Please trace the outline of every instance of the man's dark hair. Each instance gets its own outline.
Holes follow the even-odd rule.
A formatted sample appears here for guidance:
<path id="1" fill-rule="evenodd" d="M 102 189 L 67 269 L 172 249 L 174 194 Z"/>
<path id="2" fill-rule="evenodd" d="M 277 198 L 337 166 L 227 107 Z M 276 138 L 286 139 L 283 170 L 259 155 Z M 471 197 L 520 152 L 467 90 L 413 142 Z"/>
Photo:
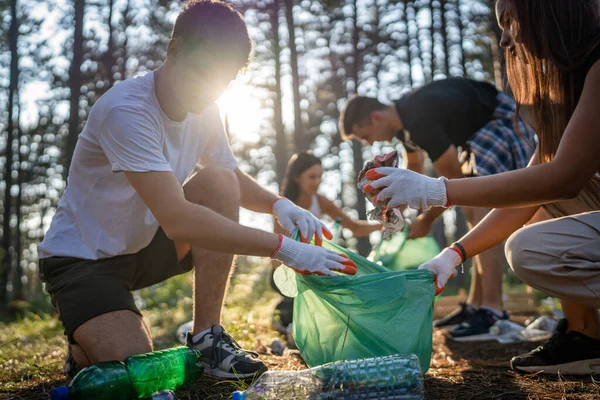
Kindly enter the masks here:
<path id="1" fill-rule="evenodd" d="M 252 45 L 243 16 L 230 5 L 220 0 L 189 0 L 183 7 L 175 22 L 170 39 L 180 38 L 182 42 L 182 51 L 187 55 L 199 54 L 210 59 L 216 59 L 220 62 L 236 67 L 241 70 L 247 66 L 250 60 L 250 54 L 252 50 Z"/>
<path id="2" fill-rule="evenodd" d="M 340 115 L 340 130 L 342 139 L 345 140 L 351 139 L 353 134 L 352 130 L 355 125 L 363 125 L 371 123 L 371 119 L 370 114 L 374 111 L 385 109 L 387 106 L 382 103 L 375 98 L 366 97 L 366 96 L 355 95 L 347 101 Z"/>

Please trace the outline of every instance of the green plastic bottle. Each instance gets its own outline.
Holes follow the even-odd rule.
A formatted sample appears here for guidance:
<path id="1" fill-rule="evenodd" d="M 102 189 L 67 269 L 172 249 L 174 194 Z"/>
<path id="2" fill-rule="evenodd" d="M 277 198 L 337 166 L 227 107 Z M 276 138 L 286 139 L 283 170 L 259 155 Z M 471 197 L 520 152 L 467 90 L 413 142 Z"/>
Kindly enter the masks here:
<path id="1" fill-rule="evenodd" d="M 342 231 L 343 229 L 341 225 L 342 220 L 339 216 L 335 220 L 335 222 L 331 231 L 333 236 L 332 241 L 333 243 L 338 244 L 342 236 Z"/>
<path id="2" fill-rule="evenodd" d="M 51 400 L 77 400 L 81 399 L 92 400 L 126 400 L 151 397 L 153 393 L 162 390 L 173 390 L 190 383 L 201 377 L 203 369 L 199 361 L 200 353 L 196 350 L 185 347 L 178 347 L 129 357 L 124 362 L 116 361 L 103 362 L 89 366 L 78 373 L 69 386 L 57 387 L 51 391 Z"/>

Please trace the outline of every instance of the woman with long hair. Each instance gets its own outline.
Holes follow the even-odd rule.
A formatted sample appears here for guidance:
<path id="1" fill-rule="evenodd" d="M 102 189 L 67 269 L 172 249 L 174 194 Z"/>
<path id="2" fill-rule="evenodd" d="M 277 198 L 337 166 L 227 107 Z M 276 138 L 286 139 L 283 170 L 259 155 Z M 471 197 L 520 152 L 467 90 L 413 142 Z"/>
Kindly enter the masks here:
<path id="1" fill-rule="evenodd" d="M 282 186 L 280 191 L 280 195 L 287 198 L 297 205 L 309 211 L 318 218 L 326 215 L 334 220 L 339 219 L 343 228 L 347 228 L 357 237 L 366 236 L 373 232 L 382 229 L 380 224 L 363 220 L 354 220 L 350 218 L 330 200 L 318 193 L 322 178 L 323 171 L 321 160 L 308 150 L 293 155 L 289 160 Z M 276 306 L 276 313 L 273 323 L 275 328 L 284 334 L 292 320 L 292 311 L 293 299 L 285 298 Z M 274 229 L 276 233 L 288 234 L 285 230 L 276 222 Z M 273 262 L 274 269 L 278 267 L 281 263 Z"/>
<path id="2" fill-rule="evenodd" d="M 377 198 L 392 207 L 406 204 L 423 209 L 440 206 L 494 207 L 494 211 L 463 238 L 420 267 L 431 270 L 436 276 L 438 286 L 443 287 L 455 270 L 464 260 L 508 239 L 505 248 L 510 266 L 523 282 L 561 300 L 564 316 L 550 340 L 532 352 L 512 358 L 511 367 L 517 371 L 576 374 L 588 374 L 600 372 L 600 203 L 600 106 L 598 99 L 600 85 L 600 2 L 596 0 L 498 0 L 496 5 L 499 24 L 503 31 L 501 44 L 506 50 L 509 82 L 518 103 L 528 106 L 532 124 L 536 130 L 539 142 L 536 152 L 527 168 L 495 175 L 468 179 L 432 179 L 407 170 L 377 169 L 368 176 L 374 181 L 365 190 L 384 188 Z"/>
<path id="3" fill-rule="evenodd" d="M 368 221 L 354 220 L 345 215 L 341 209 L 335 205 L 333 201 L 318 193 L 318 190 L 322 180 L 323 170 L 321 160 L 309 151 L 304 151 L 293 155 L 289 161 L 280 193 L 280 195 L 287 198 L 299 206 L 312 212 L 312 214 L 320 218 L 321 216 L 326 215 L 333 220 L 340 218 L 341 222 L 341 226 L 350 230 L 356 237 L 365 236 L 380 229 L 381 225 Z M 276 224 L 276 229 L 281 228 Z"/>

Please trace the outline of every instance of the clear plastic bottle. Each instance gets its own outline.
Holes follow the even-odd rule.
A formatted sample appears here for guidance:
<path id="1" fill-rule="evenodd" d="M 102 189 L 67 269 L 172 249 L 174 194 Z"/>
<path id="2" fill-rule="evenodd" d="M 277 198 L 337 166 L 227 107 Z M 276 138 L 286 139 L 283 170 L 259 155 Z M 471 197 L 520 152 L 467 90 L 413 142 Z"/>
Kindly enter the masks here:
<path id="1" fill-rule="evenodd" d="M 92 400 L 126 400 L 151 397 L 153 393 L 163 390 L 172 390 L 196 380 L 202 375 L 203 369 L 199 362 L 200 352 L 185 346 L 128 357 L 124 362 L 116 361 L 104 362 L 92 365 L 80 371 L 69 385 L 55 388 L 51 392 L 51 400 L 77 400 L 81 399 Z"/>
<path id="2" fill-rule="evenodd" d="M 234 392 L 232 400 L 305 400 L 361 399 L 384 400 L 424 400 L 424 392 L 423 379 L 418 358 L 411 354 L 345 361 L 341 361 L 301 371 L 269 371 L 263 374 L 250 388 L 243 392 Z"/>

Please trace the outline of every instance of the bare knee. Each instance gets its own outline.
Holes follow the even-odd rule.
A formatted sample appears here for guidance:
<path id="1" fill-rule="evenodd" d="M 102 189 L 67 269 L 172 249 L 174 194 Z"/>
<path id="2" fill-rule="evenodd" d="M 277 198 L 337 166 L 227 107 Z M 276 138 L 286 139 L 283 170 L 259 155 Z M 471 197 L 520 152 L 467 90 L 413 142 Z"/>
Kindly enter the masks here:
<path id="1" fill-rule="evenodd" d="M 184 191 L 186 199 L 191 202 L 205 206 L 229 218 L 237 221 L 239 217 L 240 199 L 240 195 L 239 182 L 235 172 L 228 169 L 216 167 L 206 167 L 193 176 L 184 186 Z"/>
<path id="2" fill-rule="evenodd" d="M 100 315 L 86 322 L 77 328 L 73 334 L 76 345 L 71 347 L 75 351 L 73 355 L 77 363 L 86 364 L 91 364 L 105 361 L 122 360 L 132 355 L 146 353 L 152 351 L 152 345 L 151 340 L 141 316 L 129 310 L 119 310 Z M 83 359 L 82 351 L 85 356 Z"/>
<path id="3" fill-rule="evenodd" d="M 90 365 L 91 363 L 87 355 L 83 349 L 77 344 L 70 344 L 69 347 L 69 352 L 70 350 L 72 356 L 76 363 L 79 367 L 86 367 Z"/>

